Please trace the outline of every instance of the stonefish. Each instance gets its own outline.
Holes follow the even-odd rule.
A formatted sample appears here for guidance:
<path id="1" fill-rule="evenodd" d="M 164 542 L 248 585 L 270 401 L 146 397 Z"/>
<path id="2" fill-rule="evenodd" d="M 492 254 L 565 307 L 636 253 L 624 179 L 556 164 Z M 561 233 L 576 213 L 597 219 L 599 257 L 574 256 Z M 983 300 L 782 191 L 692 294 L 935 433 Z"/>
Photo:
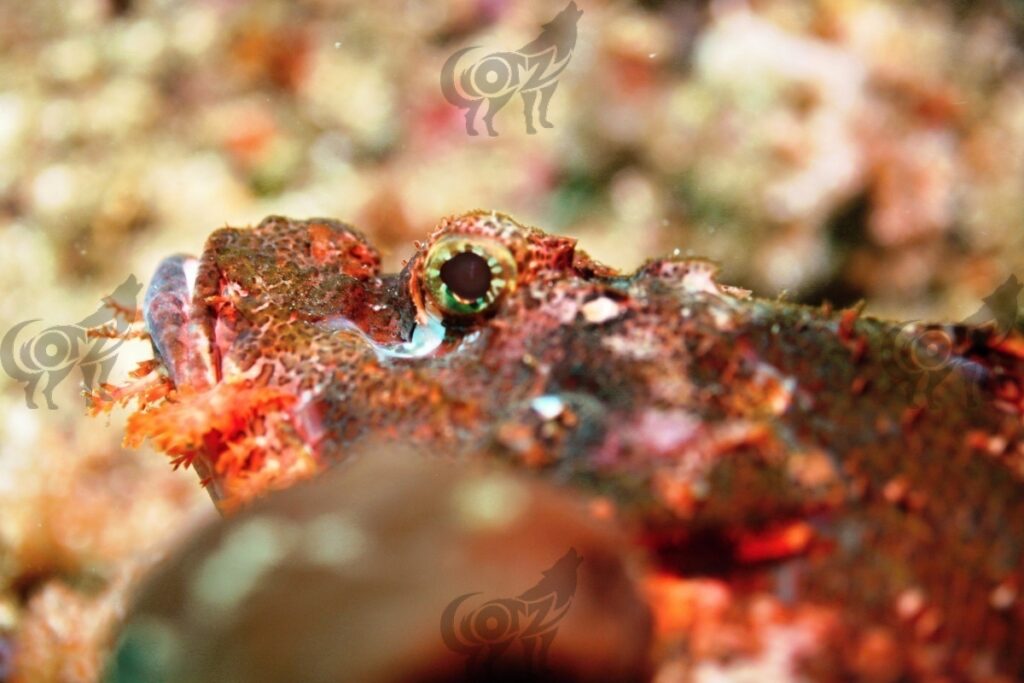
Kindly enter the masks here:
<path id="1" fill-rule="evenodd" d="M 715 265 L 701 259 L 654 259 L 630 274 L 593 261 L 570 239 L 527 227 L 500 213 L 474 212 L 442 221 L 397 274 L 381 274 L 377 250 L 355 229 L 336 220 L 269 217 L 254 228 L 216 230 L 199 258 L 171 257 L 159 265 L 145 299 L 145 320 L 158 357 L 131 387 L 111 390 L 115 398 L 140 397 L 141 408 L 129 419 L 129 442 L 147 438 L 181 464 L 194 466 L 223 512 L 335 466 L 344 471 L 364 442 L 400 444 L 410 456 L 459 462 L 499 462 L 583 494 L 603 516 L 615 518 L 651 562 L 645 590 L 657 620 L 659 681 L 697 679 L 750 669 L 791 680 L 925 680 L 1014 681 L 1024 676 L 1024 335 L 1004 327 L 889 323 L 847 311 L 764 300 L 717 282 Z"/>

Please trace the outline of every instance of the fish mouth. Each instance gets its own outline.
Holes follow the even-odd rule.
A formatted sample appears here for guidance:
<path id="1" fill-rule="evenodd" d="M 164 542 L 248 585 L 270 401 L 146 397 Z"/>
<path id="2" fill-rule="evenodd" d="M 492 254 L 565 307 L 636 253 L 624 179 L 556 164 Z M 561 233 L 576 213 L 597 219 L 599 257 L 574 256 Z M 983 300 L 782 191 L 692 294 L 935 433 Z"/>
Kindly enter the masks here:
<path id="1" fill-rule="evenodd" d="M 322 445 L 329 434 L 318 389 L 264 381 L 266 372 L 279 367 L 272 361 L 240 369 L 231 355 L 236 332 L 221 306 L 211 305 L 204 295 L 202 261 L 186 254 L 164 258 L 153 274 L 143 302 L 143 315 L 156 357 L 175 391 L 175 399 L 151 404 L 131 418 L 127 430 L 133 445 L 149 439 L 157 449 L 168 454 L 175 465 L 195 468 L 220 510 L 227 512 L 268 490 L 286 487 L 299 480 L 313 476 L 323 468 Z M 414 320 L 408 312 L 404 315 L 365 304 L 365 296 L 353 296 L 351 300 L 364 307 L 308 320 L 314 327 L 344 335 L 349 342 L 382 362 L 420 358 L 437 352 L 443 341 L 443 327 L 412 324 L 406 341 L 402 320 Z"/>
<path id="2" fill-rule="evenodd" d="M 187 255 L 175 255 L 165 259 L 158 265 L 145 295 L 143 306 L 144 319 L 156 353 L 177 388 L 207 389 L 220 380 L 219 354 L 214 341 L 214 321 L 207 307 L 194 305 L 193 295 L 200 262 L 195 258 Z"/>
<path id="3" fill-rule="evenodd" d="M 146 438 L 172 458 L 174 465 L 194 468 L 221 512 L 227 513 L 268 490 L 290 486 L 294 482 L 312 476 L 322 468 L 315 448 L 324 435 L 315 404 L 288 388 L 223 380 L 224 345 L 231 342 L 215 311 L 196 297 L 196 280 L 199 273 L 199 260 L 185 254 L 165 258 L 156 269 L 143 301 L 143 315 L 157 357 L 180 396 L 176 401 L 159 401 L 130 417 L 125 440 L 138 445 Z"/>

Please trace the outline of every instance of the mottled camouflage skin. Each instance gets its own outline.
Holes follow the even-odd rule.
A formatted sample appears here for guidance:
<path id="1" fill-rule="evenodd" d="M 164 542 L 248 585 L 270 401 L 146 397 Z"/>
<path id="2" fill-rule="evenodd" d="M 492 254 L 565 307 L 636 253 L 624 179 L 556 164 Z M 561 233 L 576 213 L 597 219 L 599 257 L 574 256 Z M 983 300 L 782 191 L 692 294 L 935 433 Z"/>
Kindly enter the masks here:
<path id="1" fill-rule="evenodd" d="M 900 659 L 893 680 L 944 674 L 951 680 L 1015 680 L 1024 676 L 1024 338 L 992 329 L 947 327 L 955 349 L 941 384 L 925 387 L 931 374 L 900 357 L 899 325 L 832 310 L 757 299 L 714 282 L 714 266 L 702 260 L 657 260 L 624 275 L 589 259 L 571 240 L 522 226 L 499 214 L 479 212 L 443 221 L 397 275 L 381 275 L 377 253 L 356 230 L 335 221 L 269 218 L 253 229 L 225 228 L 212 233 L 202 256 L 187 318 L 192 332 L 160 324 L 167 311 L 150 316 L 151 333 L 180 392 L 178 406 L 230 387 L 273 388 L 275 399 L 246 405 L 238 432 L 196 428 L 172 441 L 160 435 L 160 411 L 174 411 L 174 401 L 154 406 L 138 429 L 175 455 L 196 464 L 222 502 L 240 500 L 343 461 L 354 446 L 371 435 L 411 442 L 428 457 L 495 458 L 594 493 L 609 503 L 672 574 L 725 579 L 741 606 L 745 595 L 769 592 L 789 611 L 813 605 L 832 615 L 834 632 L 800 658 L 800 670 L 820 680 L 847 680 L 857 668 L 856 643 L 868 633 L 885 636 Z M 445 342 L 430 354 L 403 359 L 375 351 L 405 342 L 428 315 L 421 284 L 423 257 L 432 242 L 451 232 L 497 236 L 516 256 L 517 284 L 488 315 L 468 321 L 445 321 Z M 686 637 L 674 641 L 674 657 L 688 648 Z M 681 655 L 691 665 L 705 655 Z"/>

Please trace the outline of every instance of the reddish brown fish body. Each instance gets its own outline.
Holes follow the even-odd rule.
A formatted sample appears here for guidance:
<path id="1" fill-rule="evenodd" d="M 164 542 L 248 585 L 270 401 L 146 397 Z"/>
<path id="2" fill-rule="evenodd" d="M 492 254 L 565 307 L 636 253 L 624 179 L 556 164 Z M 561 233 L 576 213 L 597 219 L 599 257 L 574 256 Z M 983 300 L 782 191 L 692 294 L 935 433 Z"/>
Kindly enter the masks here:
<path id="1" fill-rule="evenodd" d="M 792 673 L 818 679 L 900 680 L 945 675 L 951 680 L 1011 681 L 1024 675 L 1024 336 L 992 327 L 904 326 L 839 312 L 761 300 L 715 282 L 713 265 L 700 260 L 654 260 L 633 274 L 621 274 L 590 259 L 569 239 L 526 228 L 499 214 L 477 212 L 443 222 L 398 275 L 381 275 L 376 252 L 355 229 L 333 221 L 269 218 L 254 229 L 223 228 L 213 234 L 196 266 L 194 287 L 183 296 L 178 270 L 161 276 L 147 301 L 151 333 L 176 391 L 132 417 L 131 433 L 198 467 L 225 508 L 340 464 L 366 439 L 401 442 L 435 458 L 499 460 L 586 492 L 629 526 L 674 581 L 710 581 L 729 598 L 715 616 L 711 651 L 694 645 L 700 618 L 663 619 L 661 656 L 691 674 L 737 656 L 760 662 L 771 646 L 739 646 L 721 633 L 774 632 L 753 617 L 771 606 L 771 629 L 791 628 L 802 646 L 784 651 Z M 432 302 L 426 263 L 432 245 L 451 236 L 498 241 L 515 262 L 515 277 L 491 308 L 478 316 L 446 318 Z M 950 353 L 939 365 L 922 363 L 916 339 L 927 331 L 945 338 Z M 678 587 L 655 593 L 669 604 Z"/>

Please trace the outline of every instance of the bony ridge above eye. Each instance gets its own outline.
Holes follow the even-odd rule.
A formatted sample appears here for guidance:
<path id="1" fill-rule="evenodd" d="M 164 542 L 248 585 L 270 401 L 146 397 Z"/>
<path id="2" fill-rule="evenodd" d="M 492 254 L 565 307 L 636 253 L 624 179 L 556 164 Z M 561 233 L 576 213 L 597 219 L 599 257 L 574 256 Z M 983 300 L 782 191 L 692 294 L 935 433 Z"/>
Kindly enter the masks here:
<path id="1" fill-rule="evenodd" d="M 515 260 L 509 249 L 498 240 L 488 237 L 472 235 L 451 235 L 438 240 L 426 254 L 423 273 L 423 284 L 428 297 L 442 315 L 453 317 L 466 317 L 479 315 L 492 310 L 506 293 L 512 291 L 516 285 L 517 269 Z"/>

